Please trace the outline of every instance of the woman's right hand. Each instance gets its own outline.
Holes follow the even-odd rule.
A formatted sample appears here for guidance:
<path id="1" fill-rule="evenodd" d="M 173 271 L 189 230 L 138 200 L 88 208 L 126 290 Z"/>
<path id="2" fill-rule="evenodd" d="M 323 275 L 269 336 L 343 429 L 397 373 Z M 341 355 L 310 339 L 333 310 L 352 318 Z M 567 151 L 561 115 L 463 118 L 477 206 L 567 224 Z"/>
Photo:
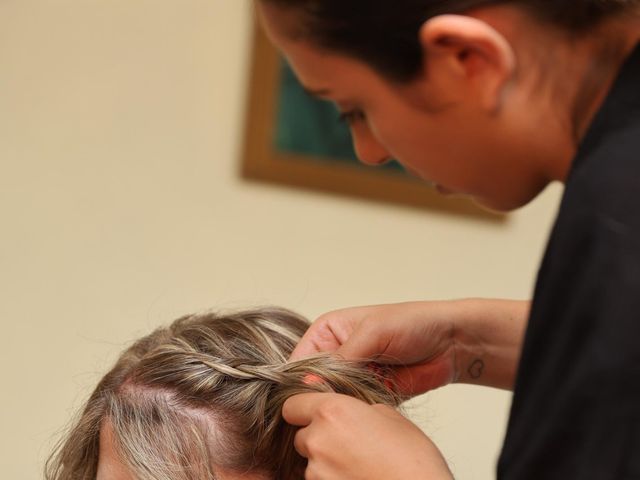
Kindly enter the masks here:
<path id="1" fill-rule="evenodd" d="M 502 300 L 483 300 L 471 299 L 440 302 L 415 302 L 343 309 L 324 314 L 313 323 L 292 354 L 290 360 L 296 360 L 321 352 L 331 352 L 348 360 L 374 360 L 378 363 L 390 366 L 398 390 L 404 395 L 417 395 L 453 382 L 479 384 L 501 388 L 512 389 L 529 311 L 529 302 Z"/>

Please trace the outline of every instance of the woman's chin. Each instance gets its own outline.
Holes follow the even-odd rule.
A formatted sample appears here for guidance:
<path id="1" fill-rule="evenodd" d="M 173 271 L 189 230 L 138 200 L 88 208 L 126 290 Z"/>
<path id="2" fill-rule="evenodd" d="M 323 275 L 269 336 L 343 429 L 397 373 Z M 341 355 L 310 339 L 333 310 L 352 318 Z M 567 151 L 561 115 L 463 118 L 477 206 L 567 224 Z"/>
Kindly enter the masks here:
<path id="1" fill-rule="evenodd" d="M 480 197 L 470 196 L 474 203 L 475 203 L 484 209 L 492 212 L 504 214 L 518 209 L 524 205 L 520 203 L 512 202 L 499 201 L 495 199 L 489 199 Z"/>

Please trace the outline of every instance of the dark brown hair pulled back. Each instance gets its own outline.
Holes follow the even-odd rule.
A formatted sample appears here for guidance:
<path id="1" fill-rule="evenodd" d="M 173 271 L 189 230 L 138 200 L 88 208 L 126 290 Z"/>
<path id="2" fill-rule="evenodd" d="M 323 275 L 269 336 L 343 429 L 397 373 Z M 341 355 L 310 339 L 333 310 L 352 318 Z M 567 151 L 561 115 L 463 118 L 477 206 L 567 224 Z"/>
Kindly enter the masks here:
<path id="1" fill-rule="evenodd" d="M 470 9 L 488 5 L 513 4 L 526 9 L 539 19 L 572 32 L 581 33 L 607 17 L 639 5 L 638 0 L 396 0 L 392 2 L 384 0 L 261 0 L 282 7 L 298 10 L 302 15 L 301 34 L 322 47 L 344 53 L 364 61 L 388 78 L 401 82 L 409 80 L 419 72 L 422 64 L 422 51 L 418 38 L 420 28 L 426 20 L 438 15 L 450 13 L 461 13 Z"/>

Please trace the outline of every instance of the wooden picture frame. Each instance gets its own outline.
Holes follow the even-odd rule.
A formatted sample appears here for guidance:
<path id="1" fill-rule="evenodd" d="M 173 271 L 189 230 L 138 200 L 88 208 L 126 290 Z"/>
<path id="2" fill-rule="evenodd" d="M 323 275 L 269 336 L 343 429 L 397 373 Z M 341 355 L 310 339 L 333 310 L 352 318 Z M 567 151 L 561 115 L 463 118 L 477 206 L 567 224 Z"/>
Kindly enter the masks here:
<path id="1" fill-rule="evenodd" d="M 381 169 L 321 156 L 282 151 L 276 148 L 275 138 L 280 97 L 283 63 L 279 54 L 269 42 L 261 28 L 255 27 L 248 105 L 245 130 L 244 158 L 242 164 L 242 176 L 249 180 L 270 182 L 293 187 L 310 189 L 421 208 L 493 222 L 503 222 L 507 216 L 485 211 L 468 199 L 443 197 L 431 187 L 397 168 Z"/>

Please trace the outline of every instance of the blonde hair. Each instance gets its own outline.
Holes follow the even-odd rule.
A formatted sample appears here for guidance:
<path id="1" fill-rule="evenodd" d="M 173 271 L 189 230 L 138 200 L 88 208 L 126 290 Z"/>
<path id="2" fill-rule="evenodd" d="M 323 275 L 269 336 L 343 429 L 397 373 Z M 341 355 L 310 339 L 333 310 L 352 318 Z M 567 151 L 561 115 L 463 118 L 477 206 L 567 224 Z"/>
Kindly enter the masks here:
<path id="1" fill-rule="evenodd" d="M 281 411 L 284 400 L 297 393 L 331 391 L 352 396 L 371 404 L 378 403 L 398 406 L 401 400 L 385 383 L 385 379 L 359 363 L 347 362 L 325 355 L 294 362 L 286 361 L 309 325 L 308 321 L 289 311 L 277 308 L 264 308 L 224 315 L 208 314 L 183 317 L 167 328 L 161 328 L 137 341 L 121 355 L 115 366 L 101 380 L 86 404 L 78 419 L 47 462 L 45 476 L 46 480 L 95 480 L 98 464 L 100 431 L 107 420 L 113 431 L 115 448 L 122 463 L 140 480 L 214 480 L 218 469 L 237 472 L 258 472 L 279 480 L 298 480 L 304 477 L 305 459 L 298 455 L 292 444 L 296 429 L 282 420 Z M 324 382 L 304 383 L 308 374 L 320 377 Z"/>

